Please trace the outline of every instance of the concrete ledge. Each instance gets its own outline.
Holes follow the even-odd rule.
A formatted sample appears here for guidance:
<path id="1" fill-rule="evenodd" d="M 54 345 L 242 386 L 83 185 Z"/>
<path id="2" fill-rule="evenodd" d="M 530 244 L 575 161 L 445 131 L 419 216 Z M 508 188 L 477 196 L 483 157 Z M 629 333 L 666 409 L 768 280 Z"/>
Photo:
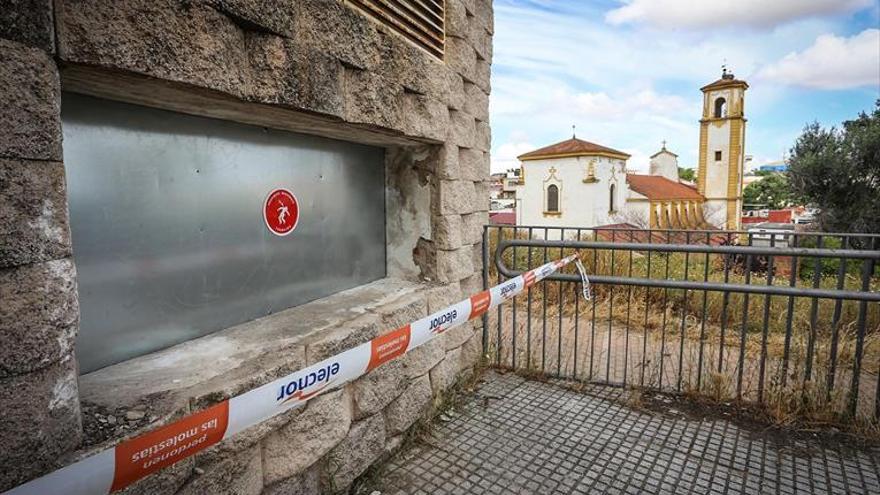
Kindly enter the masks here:
<path id="1" fill-rule="evenodd" d="M 240 393 L 306 366 L 306 349 L 325 339 L 335 353 L 365 341 L 388 328 L 383 325 L 400 302 L 410 303 L 419 297 L 423 300 L 428 286 L 404 280 L 386 278 L 175 346 L 98 370 L 80 377 L 80 398 L 84 403 L 118 413 L 130 409 L 146 409 L 154 421 L 127 432 L 119 438 L 105 441 L 110 444 L 172 420 L 192 409 L 198 409 Z"/>

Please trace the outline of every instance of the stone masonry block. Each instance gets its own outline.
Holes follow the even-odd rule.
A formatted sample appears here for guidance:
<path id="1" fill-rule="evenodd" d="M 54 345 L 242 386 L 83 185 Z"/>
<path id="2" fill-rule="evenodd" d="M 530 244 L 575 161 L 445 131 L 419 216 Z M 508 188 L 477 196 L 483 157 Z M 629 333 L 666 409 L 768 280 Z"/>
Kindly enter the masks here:
<path id="1" fill-rule="evenodd" d="M 461 281 L 462 292 L 465 297 L 469 297 L 483 291 L 483 283 L 481 270 L 476 273 L 466 278 Z M 482 267 L 481 263 L 480 267 Z"/>
<path id="2" fill-rule="evenodd" d="M 374 125 L 387 128 L 396 129 L 403 129 L 403 88 L 392 81 L 372 72 L 353 69 L 345 69 L 343 82 L 344 112 L 344 119 L 349 122 Z"/>
<path id="3" fill-rule="evenodd" d="M 467 0 L 474 5 L 471 11 L 473 15 L 486 30 L 490 34 L 494 33 L 494 23 L 493 0 Z"/>
<path id="4" fill-rule="evenodd" d="M 4 159 L 0 158 L 0 267 L 27 264 L 70 256 L 71 249 L 64 167 L 60 162 L 48 162 Z"/>
<path id="5" fill-rule="evenodd" d="M 478 331 L 473 334 L 461 347 L 461 353 L 459 359 L 459 372 L 461 372 L 473 369 L 478 363 L 482 354 L 482 334 Z"/>
<path id="6" fill-rule="evenodd" d="M 78 1 L 56 2 L 56 19 L 59 55 L 64 62 L 75 62 L 143 74 L 166 80 L 190 84 L 219 91 L 239 97 L 249 93 L 249 64 L 244 32 L 235 19 L 204 3 L 173 0 L 134 0 L 123 2 L 109 2 L 102 0 L 82 0 Z"/>
<path id="7" fill-rule="evenodd" d="M 455 383 L 459 368 L 460 347 L 446 352 L 445 358 L 436 366 L 430 372 L 431 387 L 435 398 L 439 396 Z"/>
<path id="8" fill-rule="evenodd" d="M 467 40 L 473 47 L 479 60 L 491 61 L 493 56 L 492 35 L 486 30 L 485 23 L 475 16 L 468 19 L 468 31 L 466 35 Z"/>
<path id="9" fill-rule="evenodd" d="M 386 433 L 389 437 L 404 433 L 408 429 L 424 414 L 431 402 L 432 394 L 430 377 L 426 374 L 410 382 L 401 395 L 386 408 L 384 412 Z"/>
<path id="10" fill-rule="evenodd" d="M 69 258 L 53 261 L 4 269 L 0 269 L 0 346 L 0 377 L 35 371 L 68 358 L 73 351 L 79 315 L 74 263 Z"/>
<path id="11" fill-rule="evenodd" d="M 466 97 L 465 102 L 464 111 L 474 116 L 477 120 L 485 122 L 489 120 L 489 97 L 487 93 L 477 85 L 469 82 L 463 84 Z"/>
<path id="12" fill-rule="evenodd" d="M 478 212 L 484 212 L 488 211 L 489 203 L 489 181 L 479 181 L 474 183 L 476 200 L 473 211 Z"/>
<path id="13" fill-rule="evenodd" d="M 384 452 L 385 434 L 384 418 L 382 414 L 378 414 L 353 424 L 347 436 L 326 457 L 326 475 L 325 490 L 330 493 L 344 493 L 354 480 L 366 471 L 369 466 L 381 457 Z"/>
<path id="14" fill-rule="evenodd" d="M 435 216 L 432 224 L 433 240 L 438 248 L 447 250 L 454 249 L 461 247 L 463 242 L 463 232 L 464 234 L 462 219 L 461 215 L 455 214 L 443 215 Z"/>
<path id="15" fill-rule="evenodd" d="M 310 365 L 366 342 L 379 335 L 381 329 L 376 317 L 372 315 L 365 315 L 342 324 L 329 330 L 322 331 L 306 338 L 301 342 L 306 348 L 306 363 Z"/>
<path id="16" fill-rule="evenodd" d="M 484 152 L 488 152 L 491 147 L 491 128 L 489 122 L 485 121 L 476 121 L 475 126 L 474 143 L 473 147 Z"/>
<path id="17" fill-rule="evenodd" d="M 491 62 L 484 60 L 479 60 L 475 62 L 474 77 L 471 82 L 473 82 L 486 93 L 489 94 L 491 90 Z"/>
<path id="18" fill-rule="evenodd" d="M 482 238 L 484 226 L 488 224 L 488 212 L 476 212 L 470 214 L 462 215 L 463 229 L 463 245 L 470 244 L 478 244 L 482 243 Z"/>
<path id="19" fill-rule="evenodd" d="M 459 147 L 448 142 L 438 146 L 437 176 L 442 179 L 455 179 L 460 177 L 459 158 Z"/>
<path id="20" fill-rule="evenodd" d="M 436 254 L 437 264 L 437 277 L 439 281 L 444 283 L 451 282 L 457 282 L 471 275 L 474 271 L 470 247 L 464 247 L 459 249 L 450 251 L 438 250 Z"/>
<path id="21" fill-rule="evenodd" d="M 396 359 L 381 366 L 353 382 L 351 387 L 354 407 L 354 419 L 359 420 L 378 412 L 400 395 L 406 382 L 406 373 L 400 359 Z"/>
<path id="22" fill-rule="evenodd" d="M 436 338 L 412 350 L 404 355 L 401 359 L 407 378 L 411 379 L 425 375 L 445 357 L 445 347 L 442 339 Z"/>
<path id="23" fill-rule="evenodd" d="M 473 181 L 482 181 L 489 180 L 489 161 L 486 153 L 476 149 L 470 148 L 460 148 L 459 155 L 459 161 L 461 172 L 460 178 Z"/>
<path id="24" fill-rule="evenodd" d="M 195 465 L 205 473 L 193 475 L 183 488 L 176 493 L 179 495 L 197 495 L 209 493 L 219 495 L 260 495 L 263 490 L 262 467 L 262 453 L 259 445 L 213 465 L 207 466 Z"/>
<path id="25" fill-rule="evenodd" d="M 77 384 L 77 369 L 75 359 L 71 356 L 63 361 L 29 374 L 0 379 L 0 446 L 0 465 L 5 466 L 0 471 L 0 491 L 4 491 L 52 469 L 60 455 L 73 449 L 79 444 L 82 434 Z"/>
<path id="26" fill-rule="evenodd" d="M 470 27 L 468 21 L 468 14 L 464 3 L 460 0 L 446 0 L 446 32 L 447 36 L 461 38 L 467 38 Z"/>
<path id="27" fill-rule="evenodd" d="M 321 495 L 321 475 L 323 468 L 323 464 L 319 462 L 297 475 L 275 483 L 266 487 L 262 495 Z"/>
<path id="28" fill-rule="evenodd" d="M 372 70 L 380 68 L 387 58 L 383 58 L 383 52 L 387 52 L 387 36 L 380 33 L 378 27 L 364 15 L 336 0 L 301 0 L 296 2 L 282 2 L 282 9 L 291 9 L 294 13 L 294 40 L 298 43 L 318 51 L 324 52 L 338 59 L 348 66 L 364 70 Z"/>
<path id="29" fill-rule="evenodd" d="M 257 102 L 268 104 L 280 104 L 339 117 L 343 116 L 344 106 L 342 87 L 343 69 L 339 61 L 323 52 L 295 45 L 292 41 L 269 34 L 255 33 L 248 36 L 246 40 L 252 83 L 247 89 L 246 98 Z"/>
<path id="30" fill-rule="evenodd" d="M 459 74 L 467 81 L 474 81 L 477 76 L 477 55 L 474 49 L 466 39 L 454 37 L 446 37 L 446 61 L 450 68 Z"/>
<path id="31" fill-rule="evenodd" d="M 3 103 L 3 109 L 0 113 L 0 157 L 46 160 L 61 160 L 60 89 L 59 76 L 54 62 L 45 51 L 10 41 L 0 40 L 0 53 L 4 54 L 0 60 L 0 99 Z"/>
<path id="32" fill-rule="evenodd" d="M 265 438 L 263 442 L 263 473 L 265 485 L 271 484 L 302 472 L 336 446 L 348 433 L 352 418 L 351 401 L 349 393 L 346 389 L 328 393 L 311 400 L 306 407 L 306 410 L 287 425 Z"/>
<path id="33" fill-rule="evenodd" d="M 448 351 L 462 346 L 467 340 L 471 338 L 474 333 L 474 328 L 472 322 L 468 321 L 463 325 L 451 329 L 446 331 L 443 336 L 444 348 Z"/>
<path id="34" fill-rule="evenodd" d="M 5 0 L 0 11 L 0 39 L 8 39 L 52 53 L 54 52 L 54 28 L 52 20 L 52 0 Z"/>
<path id="35" fill-rule="evenodd" d="M 477 197 L 474 182 L 462 180 L 451 181 L 441 180 L 438 189 L 439 201 L 437 207 L 441 215 L 469 213 L 477 209 L 478 202 L 484 202 L 488 204 L 488 195 L 483 199 Z"/>
<path id="36" fill-rule="evenodd" d="M 449 124 L 449 110 L 446 103 L 434 98 L 413 93 L 406 92 L 401 95 L 403 99 L 403 132 L 408 135 L 442 141 L 446 139 L 447 131 Z"/>
<path id="37" fill-rule="evenodd" d="M 450 110 L 450 117 L 449 140 L 456 145 L 467 148 L 474 147 L 477 140 L 477 128 L 475 119 L 469 114 L 463 111 Z"/>
<path id="38" fill-rule="evenodd" d="M 461 293 L 460 287 L 457 281 L 432 288 L 427 291 L 426 296 L 428 308 L 428 314 L 431 314 L 460 301 L 464 298 Z"/>
<path id="39" fill-rule="evenodd" d="M 255 33 L 264 33 L 292 38 L 296 32 L 296 20 L 302 9 L 298 8 L 301 4 L 316 3 L 312 1 L 302 1 L 294 3 L 282 1 L 230 0 L 204 0 L 210 5 L 235 21 L 243 29 Z"/>
<path id="40" fill-rule="evenodd" d="M 378 308 L 376 312 L 380 315 L 382 322 L 382 332 L 394 330 L 410 323 L 427 315 L 427 306 L 424 298 L 424 294 L 420 292 L 414 292 L 401 297 L 393 302 Z"/>
<path id="41" fill-rule="evenodd" d="M 459 110 L 463 110 L 465 105 L 466 97 L 464 89 L 464 80 L 461 75 L 451 70 L 447 70 L 444 74 L 446 79 L 443 88 L 442 98 L 448 105 L 450 109 Z"/>

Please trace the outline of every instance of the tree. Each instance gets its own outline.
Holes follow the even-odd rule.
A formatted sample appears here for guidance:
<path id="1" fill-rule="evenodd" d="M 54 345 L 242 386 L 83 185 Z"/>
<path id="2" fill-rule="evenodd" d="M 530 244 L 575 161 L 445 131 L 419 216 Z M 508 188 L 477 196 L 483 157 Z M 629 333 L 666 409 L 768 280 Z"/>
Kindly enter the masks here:
<path id="1" fill-rule="evenodd" d="M 696 176 L 693 168 L 686 168 L 678 167 L 678 174 L 680 179 L 685 180 L 691 182 L 696 182 Z"/>
<path id="2" fill-rule="evenodd" d="M 743 203 L 751 205 L 762 205 L 770 209 L 780 209 L 791 205 L 792 194 L 788 179 L 782 174 L 771 174 L 765 176 L 761 179 L 748 185 L 743 192 Z"/>
<path id="3" fill-rule="evenodd" d="M 819 209 L 818 219 L 821 228 L 827 231 L 880 233 L 880 147 L 880 100 L 877 101 L 871 114 L 863 112 L 854 120 L 844 122 L 841 129 L 834 128 L 826 129 L 815 123 L 807 125 L 792 150 L 787 176 L 791 185 L 794 198 Z"/>

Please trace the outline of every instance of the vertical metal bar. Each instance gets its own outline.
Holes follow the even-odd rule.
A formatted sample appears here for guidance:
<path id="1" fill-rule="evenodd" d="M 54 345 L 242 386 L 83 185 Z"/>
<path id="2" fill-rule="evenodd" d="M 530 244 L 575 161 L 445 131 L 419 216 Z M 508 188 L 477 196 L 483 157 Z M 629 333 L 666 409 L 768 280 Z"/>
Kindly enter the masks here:
<path id="1" fill-rule="evenodd" d="M 812 377 L 812 364 L 816 338 L 818 321 L 818 297 L 813 297 L 811 302 L 810 325 L 807 351 L 805 361 L 805 368 L 804 383 L 810 381 Z M 823 259 L 816 256 L 815 261 L 813 279 L 813 288 L 818 288 L 821 280 L 823 265 Z M 817 239 L 817 249 L 823 248 L 823 236 L 819 235 Z"/>
<path id="2" fill-rule="evenodd" d="M 609 285 L 609 304 L 608 327 L 606 362 L 606 374 L 605 381 L 610 383 L 610 371 L 612 348 L 612 341 L 613 301 L 614 303 L 613 295 L 614 285 Z M 616 250 L 612 249 L 611 251 L 610 272 L 614 277 L 615 255 Z M 612 230 L 611 235 L 611 242 L 614 243 L 615 239 L 616 230 Z"/>
<path id="3" fill-rule="evenodd" d="M 769 317 L 771 302 L 771 296 L 766 294 L 764 300 L 764 309 L 762 327 L 762 332 L 761 349 L 759 365 L 758 402 L 763 402 L 764 386 L 767 352 L 767 347 L 769 323 Z M 767 286 L 772 286 L 774 277 L 774 262 L 775 256 L 772 255 L 768 257 L 766 280 Z M 775 248 L 775 234 L 771 232 L 770 246 Z"/>
<path id="4" fill-rule="evenodd" d="M 708 291 L 703 289 L 701 320 L 698 357 L 697 382 L 697 391 L 701 390 L 704 353 L 704 346 L 706 322 L 707 313 Z M 708 281 L 710 258 L 709 253 L 706 253 L 704 261 L 704 282 Z M 711 233 L 706 233 L 706 245 L 711 246 Z"/>
<path id="5" fill-rule="evenodd" d="M 546 279 L 542 283 L 542 303 L 543 307 L 542 322 L 542 339 L 541 350 L 542 354 L 541 365 L 541 373 L 545 371 L 546 358 L 547 320 L 547 283 Z M 548 249 L 545 244 L 543 252 L 543 263 L 548 263 Z M 544 240 L 548 240 L 548 228 L 544 227 Z"/>
<path id="6" fill-rule="evenodd" d="M 577 379 L 578 352 L 579 336 L 579 302 L 580 298 L 578 295 L 577 284 L 573 284 L 574 290 L 575 307 L 574 312 L 575 312 L 574 331 L 573 369 L 572 378 Z M 581 240 L 581 229 L 578 227 L 576 237 L 577 242 Z"/>
<path id="7" fill-rule="evenodd" d="M 512 318 L 512 326 L 511 345 L 512 349 L 511 366 L 513 370 L 517 370 L 517 335 L 518 331 L 517 322 L 517 299 L 519 298 L 514 297 L 511 304 Z M 512 249 L 512 257 L 513 255 L 512 265 L 514 270 L 518 269 L 517 247 L 515 244 Z M 518 227 L 513 227 L 513 239 L 517 239 L 518 233 Z"/>
<path id="8" fill-rule="evenodd" d="M 561 376 L 562 348 L 562 342 L 563 334 L 562 330 L 563 322 L 564 297 L 562 281 L 558 281 L 558 330 L 557 353 L 557 376 Z M 560 246 L 559 253 L 559 259 L 564 258 L 564 249 Z M 564 241 L 565 230 L 564 228 L 560 230 L 560 240 Z"/>
<path id="9" fill-rule="evenodd" d="M 781 383 L 783 390 L 787 384 L 791 342 L 793 330 L 793 322 L 794 304 L 795 300 L 794 296 L 789 296 L 788 300 L 786 318 L 786 328 L 784 342 Z M 798 267 L 798 258 L 792 255 L 791 260 L 789 282 L 790 287 L 796 287 Z M 798 247 L 799 236 L 795 234 L 793 237 L 793 247 Z"/>
<path id="10" fill-rule="evenodd" d="M 489 274 L 489 226 L 484 225 L 483 230 L 483 243 L 482 247 L 483 265 L 482 282 L 483 280 L 483 290 L 488 290 Z M 488 354 L 488 311 L 482 315 L 482 343 L 483 355 Z"/>
<path id="11" fill-rule="evenodd" d="M 623 385 L 626 387 L 628 375 L 628 367 L 629 361 L 628 357 L 630 329 L 630 318 L 632 294 L 632 285 L 629 285 L 627 289 L 627 296 L 626 319 L 623 368 Z M 633 272 L 633 251 L 629 249 L 628 278 L 632 278 Z M 634 242 L 634 231 L 630 230 L 630 243 Z"/>
<path id="12" fill-rule="evenodd" d="M 720 327 L 720 333 L 719 356 L 717 371 L 720 375 L 723 371 L 725 338 L 730 295 L 730 291 L 724 291 L 722 297 L 722 307 Z M 731 262 L 734 255 L 722 255 L 724 262 L 724 283 L 728 284 Z M 732 238 L 731 233 L 726 233 L 726 244 L 730 246 Z"/>
<path id="13" fill-rule="evenodd" d="M 856 412 L 859 392 L 859 387 L 865 337 L 867 320 L 867 301 L 863 300 L 859 302 L 859 307 L 857 323 L 857 333 L 855 353 L 855 359 L 853 367 L 849 407 L 849 412 L 850 416 L 854 416 Z M 870 282 L 874 269 L 875 260 L 871 259 L 862 261 L 862 276 L 861 291 L 866 292 L 870 290 Z M 875 413 L 877 409 L 877 402 L 875 398 Z"/>
<path id="14" fill-rule="evenodd" d="M 742 314 L 741 330 L 740 341 L 740 351 L 738 363 L 736 391 L 736 398 L 741 400 L 742 396 L 743 375 L 745 360 L 746 342 L 748 327 L 748 319 L 749 297 L 748 293 L 743 293 Z M 753 259 L 751 254 L 747 254 L 746 259 L 745 285 L 750 285 L 751 277 L 751 271 Z M 753 234 L 748 233 L 748 245 L 752 246 Z"/>
<path id="15" fill-rule="evenodd" d="M 829 360 L 830 361 L 827 382 L 827 398 L 830 399 L 830 395 L 834 385 L 836 372 L 839 332 L 839 326 L 842 310 L 842 306 L 843 300 L 839 299 L 835 301 L 835 306 L 832 321 L 832 337 Z M 837 280 L 837 290 L 842 290 L 844 286 L 847 260 L 842 257 L 839 261 Z M 842 249 L 848 249 L 849 241 L 849 236 L 843 236 Z"/>
<path id="16" fill-rule="evenodd" d="M 594 362 L 596 326 L 596 298 L 595 295 L 592 299 L 591 333 L 589 365 L 590 363 L 589 379 L 592 380 L 594 367 Z M 593 270 L 598 273 L 598 250 L 593 247 Z M 598 231 L 594 229 L 593 232 L 593 241 L 596 242 L 598 238 Z"/>
<path id="17" fill-rule="evenodd" d="M 497 313 L 498 323 L 497 327 L 496 358 L 496 365 L 500 367 L 502 348 L 502 321 L 503 317 L 502 310 L 502 305 L 497 306 Z M 499 227 L 498 232 L 498 240 L 499 244 L 503 240 L 504 234 L 504 227 Z M 498 271 L 496 284 L 500 284 L 502 281 L 502 276 L 499 269 Z"/>
<path id="18" fill-rule="evenodd" d="M 527 291 L 527 311 L 526 336 L 527 340 L 526 347 L 526 369 L 531 371 L 532 365 L 531 361 L 532 355 L 532 351 L 531 347 L 532 341 L 531 329 L 532 325 L 532 306 L 533 296 L 532 287 L 529 287 Z M 532 247 L 528 246 L 528 270 L 532 270 Z M 528 239 L 532 241 L 533 231 L 533 227 L 528 227 Z"/>
<path id="19" fill-rule="evenodd" d="M 663 288 L 664 292 L 662 310 L 663 312 L 661 330 L 661 344 L 659 368 L 658 390 L 662 390 L 663 384 L 665 354 L 666 334 L 667 317 L 668 307 L 668 288 Z M 669 280 L 669 266 L 672 253 L 670 252 L 665 253 L 665 269 L 664 280 Z M 667 230 L 666 241 L 667 245 L 671 243 L 671 232 Z"/>
<path id="20" fill-rule="evenodd" d="M 644 388 L 645 369 L 647 365 L 647 349 L 648 329 L 650 302 L 650 288 L 646 287 L 645 290 L 645 309 L 643 329 L 643 342 L 640 368 L 640 386 Z M 652 251 L 647 251 L 647 259 L 646 278 L 651 280 L 651 259 Z M 649 228 L 647 242 L 649 244 L 653 243 L 653 234 L 651 229 Z"/>
<path id="21" fill-rule="evenodd" d="M 686 319 L 688 303 L 688 290 L 684 289 L 682 297 L 680 333 L 680 345 L 678 361 L 678 374 L 676 387 L 676 391 L 680 392 L 683 378 L 683 361 L 686 327 Z M 689 276 L 689 252 L 685 252 L 684 280 L 688 282 Z M 690 244 L 690 233 L 688 230 L 685 234 L 685 244 Z"/>

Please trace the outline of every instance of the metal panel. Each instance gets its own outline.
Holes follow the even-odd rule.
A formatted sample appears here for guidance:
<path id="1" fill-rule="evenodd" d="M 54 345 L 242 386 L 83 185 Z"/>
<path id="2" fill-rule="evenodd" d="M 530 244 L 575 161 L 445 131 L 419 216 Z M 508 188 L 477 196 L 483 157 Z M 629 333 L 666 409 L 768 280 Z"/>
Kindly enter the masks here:
<path id="1" fill-rule="evenodd" d="M 175 113 L 66 93 L 62 100 L 64 148 L 73 241 L 82 316 L 77 352 L 82 373 L 87 372 L 384 277 L 385 267 L 384 149 Z M 282 186 L 297 195 L 301 212 L 299 224 L 293 234 L 279 238 L 268 231 L 261 214 L 267 193 Z"/>

